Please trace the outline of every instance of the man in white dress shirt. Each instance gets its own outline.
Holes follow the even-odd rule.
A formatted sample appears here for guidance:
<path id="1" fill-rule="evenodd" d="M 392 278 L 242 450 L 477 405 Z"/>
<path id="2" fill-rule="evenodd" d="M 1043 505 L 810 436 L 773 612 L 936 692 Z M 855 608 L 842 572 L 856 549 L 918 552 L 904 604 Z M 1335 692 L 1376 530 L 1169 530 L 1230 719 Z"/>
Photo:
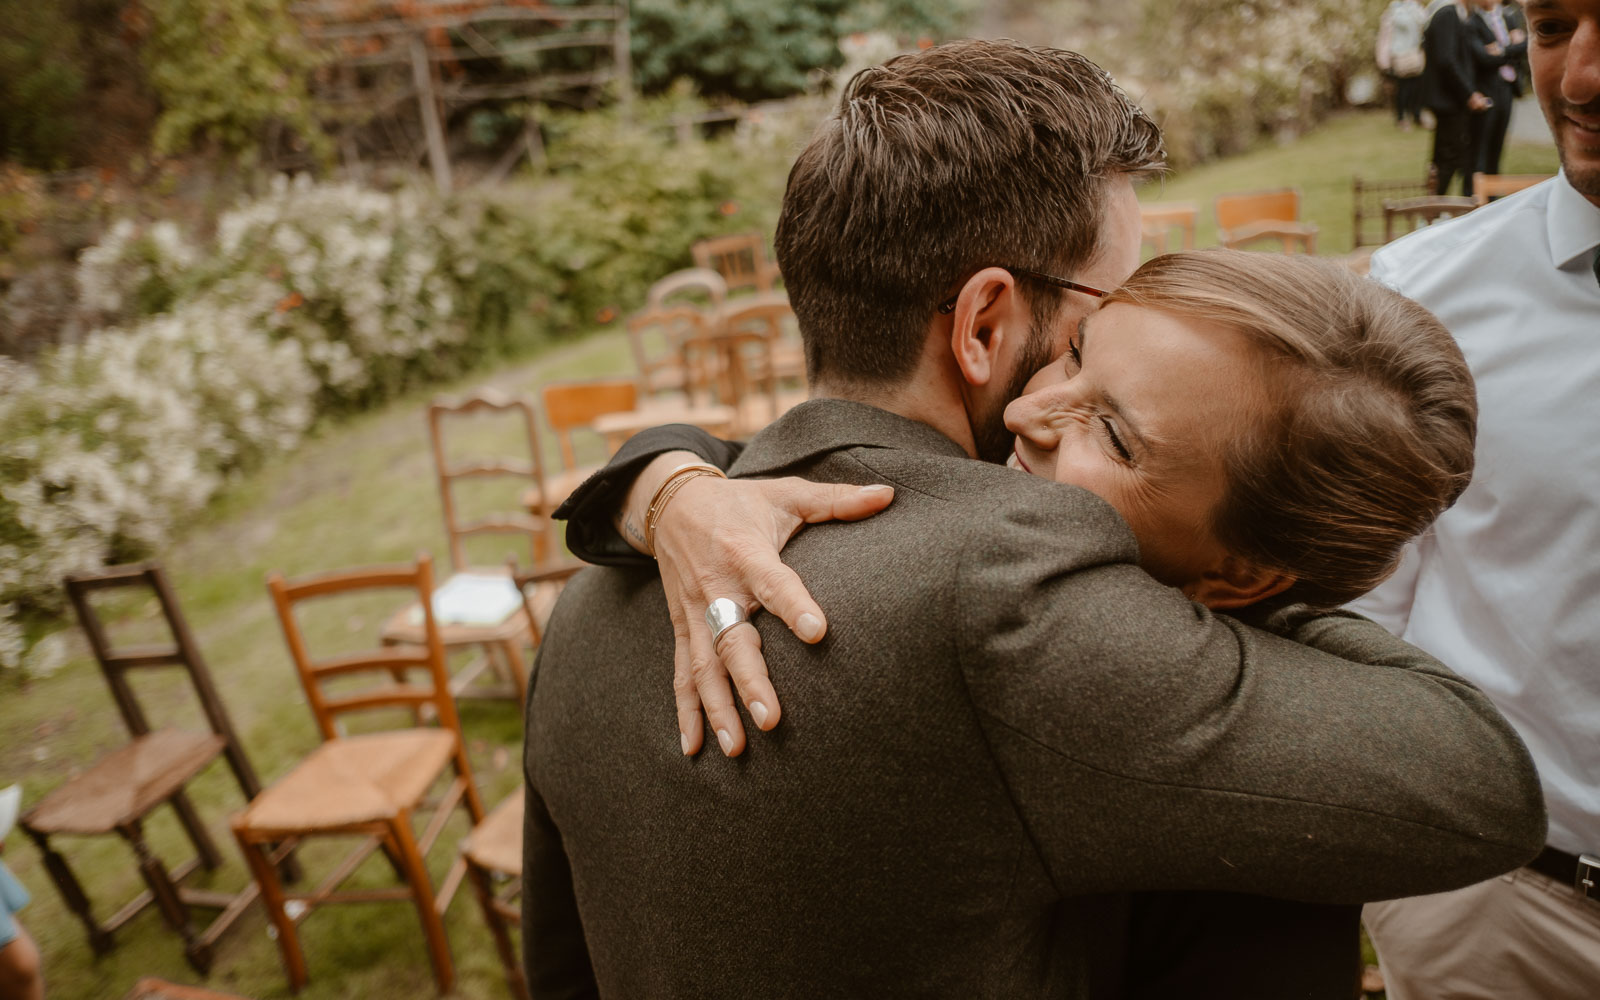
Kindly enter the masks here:
<path id="1" fill-rule="evenodd" d="M 1369 905 L 1363 915 L 1384 969 L 1391 1000 L 1522 998 L 1558 1000 L 1600 997 L 1600 258 L 1600 0 L 1529 0 L 1526 7 L 1533 84 L 1558 144 L 1563 174 L 1551 181 L 1394 244 L 1374 256 L 1372 274 L 1434 310 L 1458 340 L 1477 380 L 1480 411 L 1475 480 L 1459 501 L 1411 551 L 1395 576 L 1356 607 L 1443 660 L 1484 690 L 1524 737 L 1539 768 L 1549 810 L 1548 848 L 1529 868 L 1455 892 Z"/>

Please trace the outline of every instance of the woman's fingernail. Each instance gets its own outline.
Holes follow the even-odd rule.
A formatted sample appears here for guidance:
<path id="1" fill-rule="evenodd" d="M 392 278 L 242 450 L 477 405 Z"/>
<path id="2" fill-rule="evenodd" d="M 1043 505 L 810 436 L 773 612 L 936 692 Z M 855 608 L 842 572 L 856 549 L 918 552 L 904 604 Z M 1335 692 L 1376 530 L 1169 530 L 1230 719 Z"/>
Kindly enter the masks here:
<path id="1" fill-rule="evenodd" d="M 682 753 L 686 756 L 690 754 L 690 742 L 687 734 L 680 733 L 680 744 Z"/>
<path id="2" fill-rule="evenodd" d="M 796 623 L 795 634 L 805 642 L 814 642 L 823 635 L 823 623 L 818 617 L 809 613 L 801 614 Z"/>
<path id="3" fill-rule="evenodd" d="M 733 742 L 730 734 L 725 730 L 718 729 L 717 734 L 719 743 L 725 755 L 731 755 L 733 746 Z"/>
<path id="4" fill-rule="evenodd" d="M 748 706 L 752 717 L 758 727 L 763 726 L 769 714 L 767 707 L 761 701 L 753 701 Z"/>
<path id="5" fill-rule="evenodd" d="M 892 491 L 893 487 L 886 485 L 878 484 L 861 487 L 860 491 L 864 493 L 876 493 L 886 491 Z"/>

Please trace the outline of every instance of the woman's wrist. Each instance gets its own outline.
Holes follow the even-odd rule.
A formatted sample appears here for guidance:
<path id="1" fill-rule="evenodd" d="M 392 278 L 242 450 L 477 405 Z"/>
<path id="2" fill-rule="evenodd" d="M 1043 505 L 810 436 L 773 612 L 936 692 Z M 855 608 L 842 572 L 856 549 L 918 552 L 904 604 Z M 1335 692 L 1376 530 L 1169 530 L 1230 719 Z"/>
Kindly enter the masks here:
<path id="1" fill-rule="evenodd" d="M 647 529 L 651 504 L 674 471 L 689 465 L 705 464 L 700 456 L 688 451 L 671 451 L 657 456 L 639 473 L 628 493 L 624 503 L 614 516 L 613 523 L 619 535 L 635 550 L 646 555 L 652 555 Z"/>

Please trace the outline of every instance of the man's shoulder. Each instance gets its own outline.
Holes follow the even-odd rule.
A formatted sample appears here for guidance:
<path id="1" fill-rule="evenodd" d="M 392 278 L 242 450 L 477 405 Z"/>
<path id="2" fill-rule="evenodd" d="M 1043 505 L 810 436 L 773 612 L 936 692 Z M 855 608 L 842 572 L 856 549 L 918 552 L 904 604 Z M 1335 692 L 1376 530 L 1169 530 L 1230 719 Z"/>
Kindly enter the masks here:
<path id="1" fill-rule="evenodd" d="M 1463 272 L 1487 265 L 1504 265 L 1505 240 L 1510 236 L 1523 240 L 1543 230 L 1551 180 L 1473 210 L 1457 218 L 1424 227 L 1378 250 L 1372 258 L 1371 277 L 1408 295 L 1419 280 Z"/>

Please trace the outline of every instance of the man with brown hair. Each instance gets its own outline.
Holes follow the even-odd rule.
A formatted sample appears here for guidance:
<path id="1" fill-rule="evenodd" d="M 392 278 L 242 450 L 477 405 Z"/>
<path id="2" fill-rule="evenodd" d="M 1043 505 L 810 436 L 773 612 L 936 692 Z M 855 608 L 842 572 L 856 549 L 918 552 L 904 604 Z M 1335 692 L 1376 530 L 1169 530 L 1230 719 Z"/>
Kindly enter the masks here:
<path id="1" fill-rule="evenodd" d="M 972 460 L 998 451 L 1003 408 L 1040 353 L 1057 354 L 1098 297 L 1134 271 L 1140 236 L 1131 179 L 1159 165 L 1159 133 L 1096 66 L 1074 54 L 1001 42 L 963 42 L 900 58 L 857 76 L 792 170 L 778 236 L 778 255 L 803 332 L 816 396 L 757 435 L 732 471 L 744 477 L 795 475 L 897 490 L 887 514 L 809 530 L 785 552 L 833 617 L 829 637 L 811 646 L 766 618 L 756 624 L 773 677 L 784 685 L 784 725 L 751 700 L 759 753 L 695 756 L 702 729 L 679 716 L 682 754 L 660 742 L 675 720 L 664 691 L 675 649 L 662 588 L 653 571 L 594 569 L 573 579 L 552 617 L 529 690 L 525 755 L 524 952 L 535 996 L 1102 996 L 1118 988 L 1127 890 L 1222 889 L 1342 903 L 1453 884 L 1519 863 L 1543 832 L 1532 776 L 1518 742 L 1471 688 L 1372 624 L 1348 617 L 1276 615 L 1263 631 L 1214 616 L 1143 572 L 1128 524 L 1093 494 Z M 747 738 L 732 705 L 706 705 L 724 752 L 737 754 Z M 1449 754 L 1412 754 L 1408 726 L 1450 745 Z"/>

